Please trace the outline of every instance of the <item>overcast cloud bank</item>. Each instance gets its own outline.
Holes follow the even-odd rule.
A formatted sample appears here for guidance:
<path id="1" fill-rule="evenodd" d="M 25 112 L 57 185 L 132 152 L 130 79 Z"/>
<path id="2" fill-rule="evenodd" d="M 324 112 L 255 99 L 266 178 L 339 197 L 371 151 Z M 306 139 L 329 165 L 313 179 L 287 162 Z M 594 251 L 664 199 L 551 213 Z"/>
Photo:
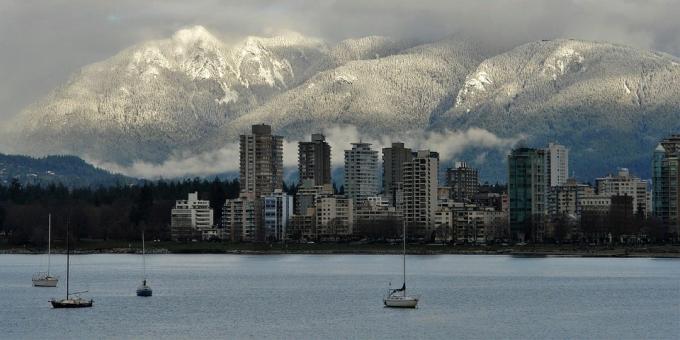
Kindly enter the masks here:
<path id="1" fill-rule="evenodd" d="M 466 150 L 470 148 L 508 152 L 511 148 L 526 137 L 522 135 L 511 138 L 501 138 L 486 130 L 477 128 L 473 128 L 463 131 L 454 131 L 432 132 L 414 131 L 404 134 L 405 138 L 397 138 L 390 136 L 361 136 L 355 126 L 336 126 L 323 130 L 327 141 L 331 147 L 331 163 L 333 168 L 344 167 L 344 150 L 351 149 L 351 143 L 360 141 L 371 143 L 373 149 L 379 151 L 380 159 L 382 156 L 381 149 L 390 146 L 392 142 L 401 142 L 414 150 L 429 150 L 439 152 L 441 164 L 449 164 Z M 132 166 L 124 166 L 117 164 L 88 159 L 90 163 L 113 172 L 139 178 L 155 179 L 162 178 L 171 178 L 189 176 L 203 176 L 227 173 L 236 173 L 239 169 L 239 147 L 237 143 L 231 143 L 220 149 L 196 155 L 176 155 L 161 164 L 156 164 L 140 161 L 133 162 Z M 285 140 L 283 145 L 284 155 L 284 167 L 288 169 L 297 169 L 298 141 Z"/>

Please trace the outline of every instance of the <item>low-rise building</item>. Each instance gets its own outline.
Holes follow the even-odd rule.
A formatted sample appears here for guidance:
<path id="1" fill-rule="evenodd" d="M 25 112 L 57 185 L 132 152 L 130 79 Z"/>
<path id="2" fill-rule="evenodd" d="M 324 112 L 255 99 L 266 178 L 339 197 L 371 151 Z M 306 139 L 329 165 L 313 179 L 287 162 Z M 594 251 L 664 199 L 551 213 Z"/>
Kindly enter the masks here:
<path id="1" fill-rule="evenodd" d="M 313 181 L 307 180 L 303 180 L 296 194 L 295 201 L 295 207 L 294 212 L 298 215 L 304 215 L 307 211 L 307 209 L 315 207 L 316 202 L 319 197 L 326 196 L 330 196 L 334 194 L 333 186 L 329 184 L 319 185 L 315 185 Z"/>
<path id="2" fill-rule="evenodd" d="M 453 236 L 453 212 L 449 207 L 438 206 L 435 212 L 434 222 L 437 241 L 448 242 L 452 240 Z"/>
<path id="3" fill-rule="evenodd" d="M 319 197 L 316 203 L 316 227 L 318 237 L 322 239 L 332 239 L 347 238 L 351 236 L 353 231 L 354 215 L 353 200 L 347 197 L 334 195 L 334 196 Z"/>
<path id="4" fill-rule="evenodd" d="M 480 207 L 474 204 L 458 203 L 452 208 L 453 230 L 453 238 L 456 243 L 467 243 L 484 244 L 485 242 L 509 237 L 509 233 L 503 229 L 507 227 L 507 214 L 488 207 Z"/>
<path id="5" fill-rule="evenodd" d="M 175 206 L 171 211 L 171 238 L 176 241 L 185 241 L 195 239 L 202 239 L 204 232 L 213 229 L 213 211 L 210 207 L 210 202 L 206 200 L 199 200 L 197 191 L 189 194 L 187 200 L 177 200 Z"/>
<path id="6" fill-rule="evenodd" d="M 304 214 L 297 214 L 292 216 L 290 220 L 289 226 L 287 229 L 287 239 L 294 241 L 306 241 L 317 240 L 318 238 L 316 230 L 316 208 L 308 208 Z"/>
<path id="7" fill-rule="evenodd" d="M 563 185 L 550 187 L 550 190 L 548 194 L 548 210 L 550 218 L 553 220 L 567 216 L 574 218 L 578 217 L 580 213 L 580 207 L 581 199 L 587 196 L 591 198 L 594 194 L 593 188 L 585 184 L 577 183 L 575 179 L 571 178 Z"/>
<path id="8" fill-rule="evenodd" d="M 630 196 L 633 200 L 632 213 L 646 216 L 651 213 L 651 194 L 649 181 L 638 178 L 640 177 L 632 176 L 627 168 L 619 168 L 617 175 L 609 175 L 605 177 L 597 178 L 596 183 L 597 193 L 600 195 L 617 196 Z"/>
<path id="9" fill-rule="evenodd" d="M 255 241 L 257 238 L 257 232 L 260 216 L 260 200 L 257 200 L 254 193 L 242 193 L 239 197 L 235 199 L 226 200 L 222 212 L 222 226 L 224 230 L 225 239 L 233 241 Z"/>
<path id="10" fill-rule="evenodd" d="M 293 214 L 293 196 L 288 195 L 281 190 L 276 189 L 272 194 L 268 195 L 262 196 L 262 218 L 264 229 L 264 236 L 266 241 L 280 241 L 284 240 L 288 223 Z"/>
<path id="11" fill-rule="evenodd" d="M 361 204 L 356 207 L 354 215 L 355 219 L 353 234 L 358 237 L 375 239 L 382 238 L 394 238 L 401 234 L 402 222 L 402 215 L 396 208 L 391 205 L 390 199 L 380 196 L 369 197 Z"/>

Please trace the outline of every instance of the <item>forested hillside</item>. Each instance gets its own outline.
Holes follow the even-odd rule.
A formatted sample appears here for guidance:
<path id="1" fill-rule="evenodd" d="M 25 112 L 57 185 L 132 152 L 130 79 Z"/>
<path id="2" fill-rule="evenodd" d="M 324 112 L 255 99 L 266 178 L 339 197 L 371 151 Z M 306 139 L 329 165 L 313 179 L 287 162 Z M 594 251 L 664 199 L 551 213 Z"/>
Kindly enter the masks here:
<path id="1" fill-rule="evenodd" d="M 67 187 L 82 187 L 120 185 L 133 184 L 139 180 L 117 174 L 113 174 L 105 170 L 97 168 L 74 156 L 50 156 L 42 158 L 34 158 L 25 156 L 0 154 L 0 184 L 8 185 L 14 180 L 23 185 L 30 184 L 38 185 L 61 184 Z"/>

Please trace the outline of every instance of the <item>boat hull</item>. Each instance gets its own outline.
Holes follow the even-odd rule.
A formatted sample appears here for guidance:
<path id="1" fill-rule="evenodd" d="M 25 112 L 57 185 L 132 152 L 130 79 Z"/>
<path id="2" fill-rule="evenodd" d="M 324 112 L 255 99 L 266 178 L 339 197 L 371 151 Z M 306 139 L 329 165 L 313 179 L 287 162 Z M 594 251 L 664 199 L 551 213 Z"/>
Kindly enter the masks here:
<path id="1" fill-rule="evenodd" d="M 151 297 L 152 295 L 152 290 L 151 288 L 147 286 L 142 286 L 144 287 L 139 287 L 136 292 L 137 296 L 144 297 Z"/>
<path id="2" fill-rule="evenodd" d="M 67 299 L 63 300 L 51 300 L 52 308 L 85 308 L 93 306 L 93 300 L 77 299 Z"/>
<path id="3" fill-rule="evenodd" d="M 419 300 L 417 298 L 409 297 L 388 297 L 384 299 L 384 303 L 385 307 L 398 308 L 416 308 Z"/>
<path id="4" fill-rule="evenodd" d="M 45 278 L 34 278 L 32 281 L 34 287 L 57 287 L 58 281 L 58 279 L 53 277 L 49 277 Z"/>

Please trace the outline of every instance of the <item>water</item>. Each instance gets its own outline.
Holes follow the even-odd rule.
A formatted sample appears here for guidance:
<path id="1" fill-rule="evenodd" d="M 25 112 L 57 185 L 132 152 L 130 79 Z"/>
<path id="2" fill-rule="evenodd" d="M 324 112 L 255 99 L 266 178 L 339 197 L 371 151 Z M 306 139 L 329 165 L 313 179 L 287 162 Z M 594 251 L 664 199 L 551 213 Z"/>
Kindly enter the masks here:
<path id="1" fill-rule="evenodd" d="M 680 260 L 663 259 L 569 258 L 521 258 L 505 256 L 410 256 L 407 263 L 409 291 L 423 295 L 417 310 L 396 310 L 381 307 L 390 280 L 395 287 L 401 284 L 401 257 L 386 255 L 297 255 L 265 256 L 214 255 L 147 255 L 147 269 L 154 295 L 150 298 L 135 297 L 135 290 L 141 279 L 141 258 L 136 255 L 90 255 L 72 256 L 72 290 L 90 290 L 85 296 L 94 298 L 95 303 L 92 309 L 53 310 L 47 300 L 64 295 L 65 256 L 53 256 L 52 264 L 62 279 L 58 288 L 31 288 L 32 272 L 44 270 L 47 262 L 46 256 L 26 255 L 1 255 L 0 260 L 0 339 L 99 338 L 369 338 L 403 339 L 424 338 L 522 339 L 571 338 L 624 339 L 677 339 L 680 332 Z"/>

